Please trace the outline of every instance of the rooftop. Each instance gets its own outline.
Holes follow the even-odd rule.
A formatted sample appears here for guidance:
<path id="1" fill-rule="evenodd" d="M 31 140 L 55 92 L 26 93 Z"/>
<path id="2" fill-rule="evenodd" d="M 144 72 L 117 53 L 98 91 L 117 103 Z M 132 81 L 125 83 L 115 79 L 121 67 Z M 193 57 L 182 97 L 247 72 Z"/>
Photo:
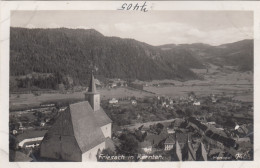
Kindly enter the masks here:
<path id="1" fill-rule="evenodd" d="M 25 139 L 27 139 L 39 137 L 44 137 L 44 136 L 47 131 L 48 130 L 35 130 L 33 131 L 29 130 L 31 131 L 26 131 L 23 133 L 18 135 L 17 138 L 17 139 L 19 142 Z"/>

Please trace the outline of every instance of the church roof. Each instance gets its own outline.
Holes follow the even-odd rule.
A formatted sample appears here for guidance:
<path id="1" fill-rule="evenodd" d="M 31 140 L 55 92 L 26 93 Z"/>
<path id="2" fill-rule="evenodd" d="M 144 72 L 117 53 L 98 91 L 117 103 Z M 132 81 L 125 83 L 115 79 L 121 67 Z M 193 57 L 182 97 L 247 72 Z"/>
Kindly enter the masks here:
<path id="1" fill-rule="evenodd" d="M 82 152 L 86 152 L 87 151 L 93 147 L 103 142 L 105 138 L 100 127 L 98 123 L 99 118 L 95 118 L 94 112 L 89 103 L 90 102 L 85 101 L 84 102 L 74 103 L 76 104 L 71 104 L 69 108 L 70 110 L 73 127 L 75 137 Z"/>
<path id="2" fill-rule="evenodd" d="M 166 139 L 165 144 L 174 144 L 175 142 L 175 138 L 172 136 L 170 136 Z"/>
<path id="3" fill-rule="evenodd" d="M 196 157 L 195 152 L 189 139 L 189 138 L 188 136 L 188 140 L 184 147 L 183 152 L 183 160 L 186 161 L 195 161 L 196 159 Z"/>
<path id="4" fill-rule="evenodd" d="M 106 125 L 110 123 L 112 123 L 112 121 L 107 115 L 103 109 L 103 108 L 100 107 L 100 109 L 95 111 L 96 112 L 93 112 L 96 119 L 97 117 L 97 122 L 100 127 Z"/>
<path id="5" fill-rule="evenodd" d="M 71 148 L 70 145 L 74 146 L 74 147 L 78 146 L 82 153 L 83 153 L 105 141 L 105 138 L 100 127 L 98 120 L 94 114 L 95 113 L 91 107 L 88 101 L 85 101 L 73 104 L 72 104 L 60 115 L 52 127 L 47 133 L 48 136 L 43 140 L 43 144 L 49 144 L 53 146 L 49 146 L 49 150 L 53 149 L 59 151 L 59 142 L 56 142 L 58 138 L 52 140 L 47 137 L 59 136 L 63 136 L 62 140 L 66 140 L 67 148 Z M 74 138 L 76 140 L 76 144 L 72 143 Z M 66 142 L 60 142 L 65 143 Z M 47 142 L 50 141 L 52 142 Z"/>
<path id="6" fill-rule="evenodd" d="M 114 152 L 116 151 L 116 147 L 115 147 L 114 143 L 111 138 L 107 137 L 105 140 L 105 148 L 108 149 L 109 149 Z"/>
<path id="7" fill-rule="evenodd" d="M 198 149 L 197 148 L 196 155 L 196 160 L 199 161 L 207 161 L 207 153 L 204 146 L 202 142 L 201 142 Z"/>
<path id="8" fill-rule="evenodd" d="M 33 159 L 25 154 L 19 151 L 17 151 L 15 152 L 14 161 L 17 162 L 29 162 L 33 161 Z"/>
<path id="9" fill-rule="evenodd" d="M 182 161 L 182 155 L 181 148 L 177 140 L 176 142 L 173 149 L 174 155 L 172 156 L 174 156 L 173 160 L 176 161 Z"/>
<path id="10" fill-rule="evenodd" d="M 176 133 L 176 140 L 178 140 L 178 142 L 182 144 L 186 143 L 188 138 L 187 134 L 183 133 Z"/>
<path id="11" fill-rule="evenodd" d="M 88 92 L 96 93 L 96 88 L 95 81 L 93 73 L 92 72 L 90 82 L 88 90 Z"/>
<path id="12" fill-rule="evenodd" d="M 22 134 L 20 134 L 17 136 L 17 140 L 20 142 L 25 139 L 29 139 L 37 137 L 44 137 L 44 136 L 47 131 L 45 130 L 39 130 L 35 131 L 29 130 L 31 131 L 26 131 Z"/>

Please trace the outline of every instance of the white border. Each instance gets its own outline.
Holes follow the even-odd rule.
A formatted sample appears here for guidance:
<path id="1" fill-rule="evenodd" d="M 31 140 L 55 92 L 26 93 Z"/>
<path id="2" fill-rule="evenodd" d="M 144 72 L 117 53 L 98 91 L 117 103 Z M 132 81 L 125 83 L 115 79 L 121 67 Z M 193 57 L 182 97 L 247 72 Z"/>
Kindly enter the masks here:
<path id="1" fill-rule="evenodd" d="M 158 162 L 136 163 L 127 162 L 125 163 L 90 163 L 92 162 L 86 163 L 33 163 L 9 162 L 8 150 L 8 131 L 9 109 L 9 50 L 10 18 L 10 11 L 13 10 L 116 10 L 124 3 L 137 3 L 133 1 L 0 1 L 1 5 L 1 12 L 0 19 L 1 17 L 0 42 L 1 47 L 0 50 L 0 98 L 0 146 L 0 167 L 35 167 L 44 168 L 48 167 L 63 168 L 70 168 L 75 166 L 94 167 L 113 167 L 117 168 L 126 167 L 158 167 L 162 168 L 167 167 L 190 167 L 194 168 L 199 167 L 199 168 L 228 167 L 226 168 L 235 167 L 249 167 L 247 168 L 258 167 L 259 159 L 260 159 L 258 137 L 259 139 L 260 120 L 258 112 L 260 110 L 259 106 L 260 102 L 257 98 L 259 94 L 260 81 L 257 77 L 260 73 L 260 66 L 258 66 L 260 59 L 258 56 L 260 52 L 260 2 L 254 1 L 247 2 L 243 1 L 237 1 L 233 2 L 229 1 L 184 1 L 147 1 L 148 10 L 226 10 L 247 10 L 254 11 L 254 144 L 254 161 L 227 161 L 187 162 Z"/>

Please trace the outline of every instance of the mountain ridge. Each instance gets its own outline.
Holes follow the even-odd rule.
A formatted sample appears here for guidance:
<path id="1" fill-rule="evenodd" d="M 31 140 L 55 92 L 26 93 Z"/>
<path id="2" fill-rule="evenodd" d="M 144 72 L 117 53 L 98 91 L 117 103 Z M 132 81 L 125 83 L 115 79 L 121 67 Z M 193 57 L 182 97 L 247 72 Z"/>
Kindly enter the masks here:
<path id="1" fill-rule="evenodd" d="M 205 64 L 209 60 L 200 58 L 198 53 L 184 47 L 167 50 L 163 50 L 158 46 L 153 46 L 149 44 L 132 39 L 125 39 L 117 37 L 108 37 L 93 29 L 70 29 L 66 28 L 46 29 L 38 29 L 17 28 L 11 27 L 10 32 L 10 76 L 22 76 L 33 72 L 40 73 L 47 73 L 60 74 L 57 76 L 69 76 L 73 78 L 75 84 L 86 85 L 88 78 L 87 74 L 95 67 L 97 75 L 102 75 L 107 78 L 137 79 L 142 80 L 166 79 L 187 80 L 196 79 L 200 78 L 194 72 L 189 69 L 194 68 L 205 68 Z M 60 83 L 61 79 L 56 81 Z"/>

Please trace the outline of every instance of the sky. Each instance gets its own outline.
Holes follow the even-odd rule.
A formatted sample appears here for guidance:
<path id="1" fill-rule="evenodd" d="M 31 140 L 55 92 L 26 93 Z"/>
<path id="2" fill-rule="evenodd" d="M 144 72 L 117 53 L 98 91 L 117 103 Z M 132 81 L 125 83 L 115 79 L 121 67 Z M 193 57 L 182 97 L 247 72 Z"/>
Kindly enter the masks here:
<path id="1" fill-rule="evenodd" d="M 249 11 L 150 11 L 146 12 L 134 11 L 124 11 L 118 10 L 116 11 L 13 11 L 11 15 L 11 26 L 14 27 L 37 28 L 56 28 L 63 27 L 77 29 L 94 29 L 106 36 L 115 36 L 123 38 L 130 38 L 153 45 L 195 43 L 204 43 L 212 45 L 218 45 L 226 43 L 230 43 L 245 39 L 253 39 L 253 12 Z"/>

